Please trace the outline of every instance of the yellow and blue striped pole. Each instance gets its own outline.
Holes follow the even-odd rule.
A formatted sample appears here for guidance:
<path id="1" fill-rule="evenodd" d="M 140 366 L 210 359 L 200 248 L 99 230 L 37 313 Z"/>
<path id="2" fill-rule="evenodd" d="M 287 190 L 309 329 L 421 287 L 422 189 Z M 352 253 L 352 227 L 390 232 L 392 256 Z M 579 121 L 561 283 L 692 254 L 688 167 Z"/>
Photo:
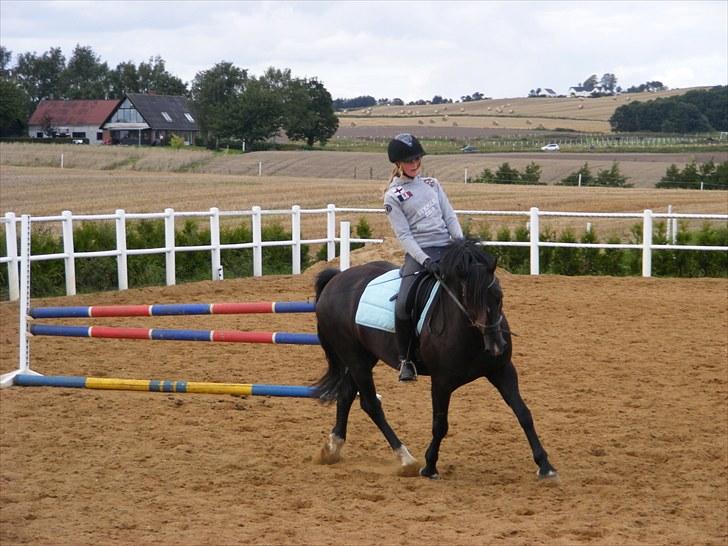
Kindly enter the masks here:
<path id="1" fill-rule="evenodd" d="M 316 398 L 316 391 L 315 387 L 288 385 L 195 382 L 168 380 L 145 380 L 106 378 L 75 376 L 49 376 L 25 374 L 19 374 L 14 377 L 14 384 L 21 386 L 33 386 L 137 391 L 176 393 L 220 394 L 235 395 Z"/>

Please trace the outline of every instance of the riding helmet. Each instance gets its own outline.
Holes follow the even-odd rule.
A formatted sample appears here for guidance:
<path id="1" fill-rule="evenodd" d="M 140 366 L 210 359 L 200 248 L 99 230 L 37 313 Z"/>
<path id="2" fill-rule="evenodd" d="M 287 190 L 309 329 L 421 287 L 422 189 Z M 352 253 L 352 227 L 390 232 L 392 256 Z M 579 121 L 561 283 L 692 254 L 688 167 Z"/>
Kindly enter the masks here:
<path id="1" fill-rule="evenodd" d="M 414 135 L 407 133 L 399 134 L 388 143 L 388 157 L 391 163 L 395 163 L 401 161 L 408 161 L 422 156 L 426 153 L 419 141 Z"/>

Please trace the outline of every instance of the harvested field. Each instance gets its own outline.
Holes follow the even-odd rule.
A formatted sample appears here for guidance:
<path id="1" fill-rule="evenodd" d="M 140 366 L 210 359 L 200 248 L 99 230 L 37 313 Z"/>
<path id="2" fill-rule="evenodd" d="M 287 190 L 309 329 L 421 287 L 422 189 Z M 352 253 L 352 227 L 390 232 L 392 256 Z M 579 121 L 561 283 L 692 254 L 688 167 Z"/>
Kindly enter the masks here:
<path id="1" fill-rule="evenodd" d="M 253 177 L 259 181 L 268 177 L 286 177 L 285 184 L 291 178 L 310 178 L 348 180 L 375 180 L 383 184 L 389 179 L 391 168 L 384 153 L 305 151 L 278 151 L 228 154 L 194 150 L 179 151 L 155 148 L 85 147 L 63 145 L 1 144 L 0 149 L 0 184 L 6 185 L 5 178 L 12 182 L 14 174 L 20 172 L 13 167 L 47 167 L 58 170 L 58 177 L 69 177 L 64 171 L 105 171 L 97 176 L 114 179 L 127 172 L 139 173 L 148 172 L 185 174 L 189 175 L 212 174 Z M 515 152 L 430 155 L 423 162 L 424 172 L 445 182 L 459 183 L 464 181 L 466 169 L 469 178 L 476 178 L 486 167 L 495 172 L 504 161 L 521 171 L 533 161 L 542 168 L 541 181 L 551 186 L 587 163 L 595 176 L 599 170 L 611 168 L 613 163 L 617 162 L 621 173 L 628 178 L 627 182 L 638 188 L 653 188 L 673 163 L 680 168 L 691 161 L 702 163 L 712 160 L 717 163 L 728 160 L 728 151 L 687 153 L 523 153 Z M 60 169 L 62 153 L 64 169 Z M 87 173 L 77 175 L 86 179 Z"/>
<path id="2" fill-rule="evenodd" d="M 589 98 L 566 97 L 556 98 L 508 98 L 457 103 L 395 106 L 379 106 L 354 110 L 340 114 L 342 131 L 368 127 L 380 131 L 383 127 L 410 126 L 416 135 L 423 131 L 432 131 L 439 136 L 439 131 L 449 128 L 453 130 L 511 130 L 532 132 L 537 129 L 541 131 L 565 130 L 583 132 L 610 133 L 609 119 L 617 108 L 633 101 L 646 101 L 683 94 L 691 89 L 675 89 L 656 93 L 623 94 L 611 97 Z"/>

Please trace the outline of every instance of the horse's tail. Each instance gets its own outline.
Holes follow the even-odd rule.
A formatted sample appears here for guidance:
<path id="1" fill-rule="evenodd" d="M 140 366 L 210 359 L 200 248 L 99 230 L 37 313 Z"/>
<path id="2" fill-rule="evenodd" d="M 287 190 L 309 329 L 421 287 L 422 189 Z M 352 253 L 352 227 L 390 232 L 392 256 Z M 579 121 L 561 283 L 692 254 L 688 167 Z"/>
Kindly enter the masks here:
<path id="1" fill-rule="evenodd" d="M 317 398 L 324 402 L 331 402 L 336 400 L 340 391 L 346 384 L 344 380 L 346 376 L 346 368 L 341 361 L 338 356 L 329 343 L 326 336 L 326 332 L 322 331 L 321 324 L 317 323 L 317 333 L 328 362 L 328 368 L 325 374 L 314 384 Z M 327 283 L 335 276 L 341 272 L 338 269 L 328 268 L 319 273 L 316 278 L 315 285 L 316 300 L 318 301 L 323 290 Z"/>
<path id="2" fill-rule="evenodd" d="M 333 268 L 327 268 L 319 273 L 316 278 L 315 283 L 315 295 L 317 301 L 321 293 L 327 283 L 336 275 L 340 273 L 340 270 Z"/>

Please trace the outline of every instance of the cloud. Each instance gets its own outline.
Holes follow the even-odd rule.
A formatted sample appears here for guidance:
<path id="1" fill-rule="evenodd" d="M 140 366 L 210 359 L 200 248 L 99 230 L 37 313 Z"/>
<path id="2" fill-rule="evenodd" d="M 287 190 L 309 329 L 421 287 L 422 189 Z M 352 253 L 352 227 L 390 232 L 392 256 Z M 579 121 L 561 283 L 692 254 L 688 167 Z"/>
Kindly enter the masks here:
<path id="1" fill-rule="evenodd" d="M 76 44 L 89 45 L 111 68 L 123 61 L 141 62 L 160 54 L 169 71 L 188 82 L 199 72 L 225 59 L 257 76 L 270 66 L 290 68 L 295 77 L 317 77 L 336 98 L 370 94 L 377 98 L 428 99 L 436 94 L 453 99 L 478 91 L 493 97 L 523 96 L 534 87 L 549 87 L 562 92 L 592 74 L 615 73 L 623 87 L 658 79 L 672 87 L 728 83 L 728 3 L 720 1 L 580 2 L 284 2 L 187 1 L 181 2 L 57 1 L 53 2 L 4 0 L 0 4 L 0 42 L 15 53 L 34 51 L 40 53 L 60 46 L 68 59 Z"/>

